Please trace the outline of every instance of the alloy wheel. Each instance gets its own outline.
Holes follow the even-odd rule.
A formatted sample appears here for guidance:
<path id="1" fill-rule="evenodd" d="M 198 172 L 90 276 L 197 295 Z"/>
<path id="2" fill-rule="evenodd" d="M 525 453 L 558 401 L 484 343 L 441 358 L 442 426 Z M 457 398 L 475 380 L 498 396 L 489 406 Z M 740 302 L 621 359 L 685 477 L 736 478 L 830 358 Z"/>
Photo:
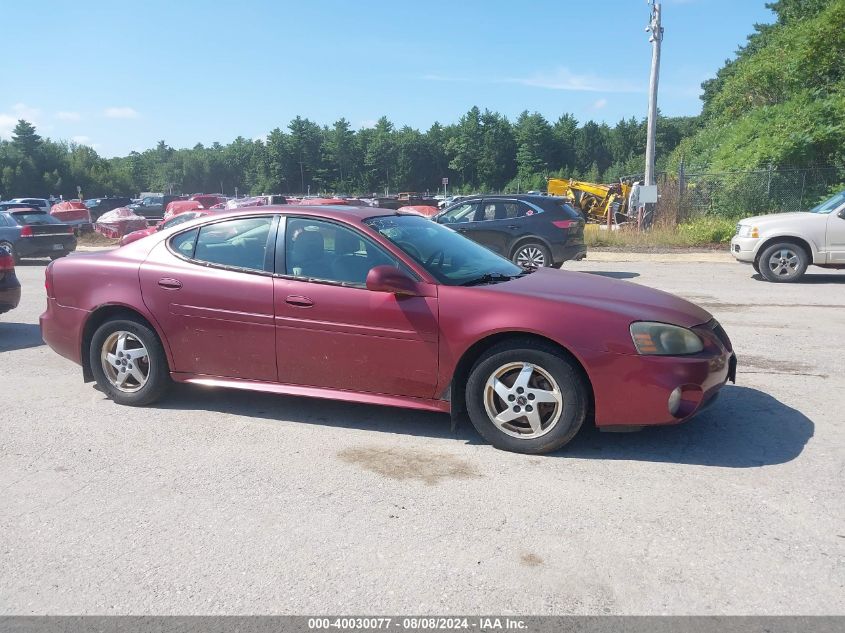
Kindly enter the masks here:
<path id="1" fill-rule="evenodd" d="M 495 370 L 486 382 L 484 393 L 484 406 L 491 421 L 505 434 L 522 439 L 531 439 L 544 435 L 553 429 L 560 419 L 563 408 L 563 399 L 559 386 L 551 375 L 541 367 L 535 364 L 520 362 L 512 362 L 504 365 Z"/>
<path id="2" fill-rule="evenodd" d="M 539 268 L 545 266 L 545 255 L 539 247 L 535 246 L 526 246 L 519 250 L 516 257 L 516 263 L 523 268 Z"/>
<path id="3" fill-rule="evenodd" d="M 784 279 L 788 279 L 797 275 L 801 261 L 799 255 L 793 250 L 784 246 L 770 255 L 768 262 L 769 268 L 775 275 Z"/>
<path id="4" fill-rule="evenodd" d="M 142 389 L 149 379 L 150 367 L 149 353 L 140 339 L 134 334 L 128 331 L 118 330 L 109 335 L 104 342 L 101 349 L 101 364 L 106 377 L 114 388 L 126 393 L 133 393 Z"/>

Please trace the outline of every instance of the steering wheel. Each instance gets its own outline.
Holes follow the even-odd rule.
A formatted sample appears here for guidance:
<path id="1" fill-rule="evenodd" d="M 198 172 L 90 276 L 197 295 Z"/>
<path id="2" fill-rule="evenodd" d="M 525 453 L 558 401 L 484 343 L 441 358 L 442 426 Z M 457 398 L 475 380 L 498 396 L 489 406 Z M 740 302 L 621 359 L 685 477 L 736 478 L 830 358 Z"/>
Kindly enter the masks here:
<path id="1" fill-rule="evenodd" d="M 398 246 L 404 251 L 412 257 L 418 261 L 422 261 L 423 257 L 417 247 L 412 244 L 407 242 L 397 241 L 396 244 Z"/>
<path id="2" fill-rule="evenodd" d="M 445 254 L 443 249 L 439 249 L 434 251 L 428 259 L 425 264 L 426 268 L 430 267 L 439 256 L 439 263 L 437 264 L 438 268 L 442 268 L 443 262 L 444 264 Z"/>

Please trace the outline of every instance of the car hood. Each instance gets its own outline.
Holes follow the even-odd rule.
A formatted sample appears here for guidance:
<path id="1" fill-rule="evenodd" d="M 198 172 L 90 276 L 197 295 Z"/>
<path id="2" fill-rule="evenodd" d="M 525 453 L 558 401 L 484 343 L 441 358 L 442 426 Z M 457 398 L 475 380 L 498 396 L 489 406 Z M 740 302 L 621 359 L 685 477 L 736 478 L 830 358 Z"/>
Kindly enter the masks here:
<path id="1" fill-rule="evenodd" d="M 668 323 L 690 328 L 708 322 L 713 318 L 711 314 L 695 304 L 674 295 L 638 284 L 610 278 L 600 275 L 542 268 L 531 274 L 506 282 L 483 287 L 490 291 L 544 299 L 615 313 L 631 321 L 646 320 Z"/>
<path id="2" fill-rule="evenodd" d="M 827 218 L 827 214 L 822 214 L 806 212 L 791 212 L 789 213 L 780 213 L 770 214 L 745 218 L 739 222 L 743 225 L 750 225 L 761 226 L 779 224 L 796 224 L 811 221 L 819 221 L 825 222 Z"/>

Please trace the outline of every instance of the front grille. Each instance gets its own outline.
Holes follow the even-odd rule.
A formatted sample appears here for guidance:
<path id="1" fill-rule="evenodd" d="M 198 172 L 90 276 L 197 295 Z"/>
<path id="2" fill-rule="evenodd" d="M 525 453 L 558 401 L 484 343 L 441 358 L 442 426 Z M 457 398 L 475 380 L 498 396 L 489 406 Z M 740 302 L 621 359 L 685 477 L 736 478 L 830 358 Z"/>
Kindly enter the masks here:
<path id="1" fill-rule="evenodd" d="M 735 235 L 738 235 L 740 231 L 742 226 L 741 223 L 736 224 Z"/>

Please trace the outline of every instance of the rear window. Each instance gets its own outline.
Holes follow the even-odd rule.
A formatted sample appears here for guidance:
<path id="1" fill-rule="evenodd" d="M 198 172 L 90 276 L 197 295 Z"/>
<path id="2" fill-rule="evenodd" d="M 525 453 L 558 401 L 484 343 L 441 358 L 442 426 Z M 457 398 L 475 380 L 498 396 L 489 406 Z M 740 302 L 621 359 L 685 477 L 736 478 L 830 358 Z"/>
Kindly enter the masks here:
<path id="1" fill-rule="evenodd" d="M 554 203 L 568 215 L 572 219 L 583 219 L 582 214 L 566 202 L 560 201 L 555 200 Z"/>
<path id="2" fill-rule="evenodd" d="M 27 225 L 56 224 L 60 224 L 60 222 L 52 216 L 46 213 L 33 211 L 29 211 L 25 212 L 12 213 L 11 216 L 20 226 Z"/>

